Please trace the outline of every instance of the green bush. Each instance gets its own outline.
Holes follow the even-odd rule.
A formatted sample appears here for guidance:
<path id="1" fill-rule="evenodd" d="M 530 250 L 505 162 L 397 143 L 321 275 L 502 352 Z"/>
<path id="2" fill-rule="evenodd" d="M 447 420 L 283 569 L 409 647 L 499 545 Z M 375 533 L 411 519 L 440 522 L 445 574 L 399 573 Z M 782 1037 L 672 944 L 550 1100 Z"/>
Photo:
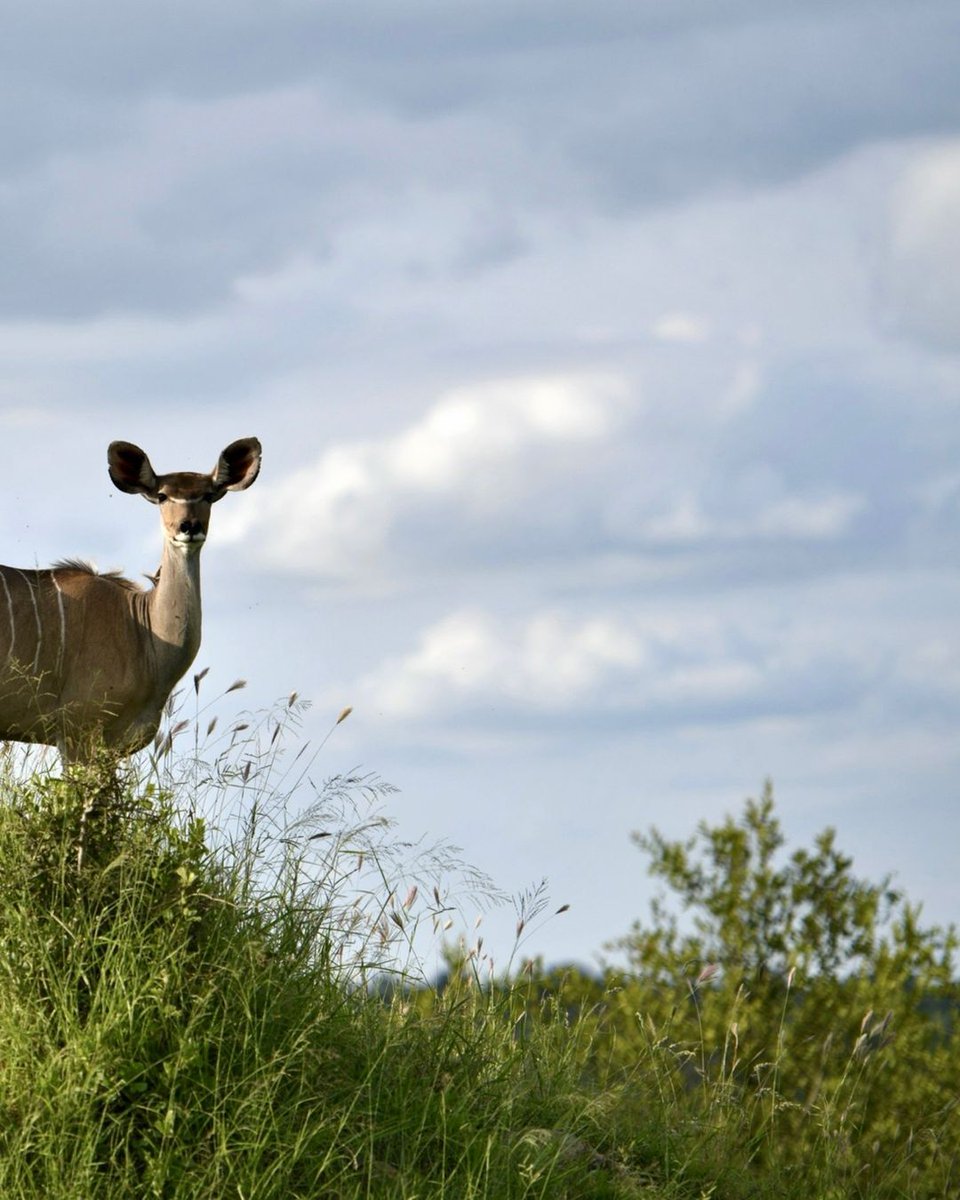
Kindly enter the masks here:
<path id="1" fill-rule="evenodd" d="M 955 975 L 955 932 L 922 926 L 919 912 L 884 880 L 875 885 L 858 878 L 830 829 L 818 836 L 812 848 L 787 853 L 769 785 L 759 801 L 748 801 L 741 816 L 713 826 L 703 823 L 689 841 L 671 842 L 655 830 L 635 837 L 653 875 L 667 885 L 676 901 L 655 900 L 649 918 L 611 946 L 626 955 L 627 971 L 609 971 L 601 982 L 573 974 L 543 982 L 569 1012 L 587 1013 L 593 1028 L 593 1073 L 598 1087 L 607 1088 L 627 1079 L 679 1129 L 692 1120 L 705 1144 L 713 1135 L 721 1157 L 752 1163 L 754 1177 L 771 1173 L 810 1196 L 945 1197 L 960 1194 L 960 1058 L 953 1035 L 960 997 Z"/>

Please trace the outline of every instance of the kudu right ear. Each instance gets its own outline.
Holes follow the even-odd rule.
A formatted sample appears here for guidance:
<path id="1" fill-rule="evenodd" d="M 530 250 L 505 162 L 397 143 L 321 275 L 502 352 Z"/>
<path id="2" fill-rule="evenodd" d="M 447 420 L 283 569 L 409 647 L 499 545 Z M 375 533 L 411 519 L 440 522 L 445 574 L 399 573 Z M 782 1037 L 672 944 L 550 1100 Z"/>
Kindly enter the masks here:
<path id="1" fill-rule="evenodd" d="M 230 444 L 221 454 L 211 477 L 219 492 L 214 498 L 219 499 L 226 490 L 245 490 L 256 480 L 260 469 L 262 452 L 261 444 L 257 438 L 242 438 Z"/>
<path id="2" fill-rule="evenodd" d="M 157 486 L 157 478 L 146 454 L 134 444 L 122 441 L 115 441 L 108 446 L 108 465 L 110 478 L 118 489 L 128 493 L 139 493 L 149 498 L 156 494 Z"/>

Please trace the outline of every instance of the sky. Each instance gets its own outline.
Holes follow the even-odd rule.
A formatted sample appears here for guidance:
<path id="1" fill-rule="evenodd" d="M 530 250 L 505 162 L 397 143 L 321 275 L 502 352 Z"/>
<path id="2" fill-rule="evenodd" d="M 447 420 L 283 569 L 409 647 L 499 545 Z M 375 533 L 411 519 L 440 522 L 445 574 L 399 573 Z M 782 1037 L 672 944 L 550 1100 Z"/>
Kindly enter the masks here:
<path id="1" fill-rule="evenodd" d="M 255 434 L 265 447 L 260 480 L 216 507 L 204 556 L 204 684 L 212 696 L 244 676 L 243 704 L 260 709 L 295 690 L 312 702 L 301 736 L 320 741 L 343 706 L 354 707 L 316 759 L 319 776 L 363 767 L 399 788 L 386 802 L 401 838 L 449 842 L 509 895 L 547 881 L 558 916 L 533 924 L 522 953 L 595 966 L 656 893 L 629 834 L 655 826 L 677 839 L 735 812 L 771 778 L 790 847 L 831 825 L 863 878 L 893 876 L 932 924 L 960 917 L 960 751 L 960 81 L 955 0 L 680 0 L 356 1 L 346 4 L 196 0 L 149 6 L 94 0 L 81 7 L 41 0 L 7 13 L 0 57 L 0 425 L 3 447 L 0 558 L 21 567 L 79 555 L 135 576 L 155 569 L 161 546 L 155 513 L 109 484 L 105 446 L 116 438 L 141 444 L 158 471 L 209 470 L 228 441 Z M 510 904 L 482 916 L 488 954 L 510 957 L 515 916 Z M 475 898 L 462 899 L 470 937 Z"/>

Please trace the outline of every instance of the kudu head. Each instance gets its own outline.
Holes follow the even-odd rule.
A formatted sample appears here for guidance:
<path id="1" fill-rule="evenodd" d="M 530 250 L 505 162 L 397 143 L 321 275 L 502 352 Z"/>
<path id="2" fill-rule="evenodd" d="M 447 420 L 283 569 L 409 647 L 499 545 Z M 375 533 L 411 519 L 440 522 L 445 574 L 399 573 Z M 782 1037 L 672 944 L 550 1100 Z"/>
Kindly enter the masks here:
<path id="1" fill-rule="evenodd" d="M 226 492 L 246 489 L 256 480 L 261 462 L 261 444 L 256 438 L 243 438 L 232 443 L 222 452 L 214 469 L 210 474 L 179 472 L 161 475 L 155 473 L 146 454 L 137 446 L 125 441 L 113 441 L 108 448 L 109 475 L 114 484 L 123 492 L 138 493 L 159 507 L 165 536 L 169 544 L 185 553 L 198 553 L 206 537 L 212 504 L 223 497 Z"/>

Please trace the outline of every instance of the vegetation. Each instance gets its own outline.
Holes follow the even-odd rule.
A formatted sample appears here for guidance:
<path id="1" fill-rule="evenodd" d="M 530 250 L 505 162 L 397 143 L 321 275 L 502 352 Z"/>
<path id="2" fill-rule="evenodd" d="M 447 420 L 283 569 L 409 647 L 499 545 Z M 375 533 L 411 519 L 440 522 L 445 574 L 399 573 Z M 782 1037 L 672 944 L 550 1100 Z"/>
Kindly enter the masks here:
<path id="1" fill-rule="evenodd" d="M 958 999 L 952 933 L 922 928 L 918 913 L 888 885 L 859 881 L 830 833 L 787 857 L 769 791 L 742 814 L 677 845 L 652 832 L 637 839 L 654 872 L 678 897 L 686 914 L 659 903 L 619 944 L 629 969 L 597 977 L 527 964 L 506 978 L 490 979 L 481 944 L 450 952 L 448 976 L 431 986 L 415 966 L 423 933 L 444 936 L 457 890 L 488 888 L 446 849 L 399 845 L 381 810 L 389 789 L 369 775 L 328 780 L 304 815 L 289 816 L 290 796 L 309 784 L 310 755 L 284 759 L 282 734 L 298 712 L 294 700 L 264 723 L 238 722 L 184 758 L 172 756 L 169 735 L 144 777 L 111 785 L 96 770 L 63 779 L 6 768 L 0 819 L 0 1193 L 5 1198 L 238 1198 L 468 1197 L 671 1198 L 947 1197 L 958 1194 L 960 1062 L 951 1038 Z"/>

